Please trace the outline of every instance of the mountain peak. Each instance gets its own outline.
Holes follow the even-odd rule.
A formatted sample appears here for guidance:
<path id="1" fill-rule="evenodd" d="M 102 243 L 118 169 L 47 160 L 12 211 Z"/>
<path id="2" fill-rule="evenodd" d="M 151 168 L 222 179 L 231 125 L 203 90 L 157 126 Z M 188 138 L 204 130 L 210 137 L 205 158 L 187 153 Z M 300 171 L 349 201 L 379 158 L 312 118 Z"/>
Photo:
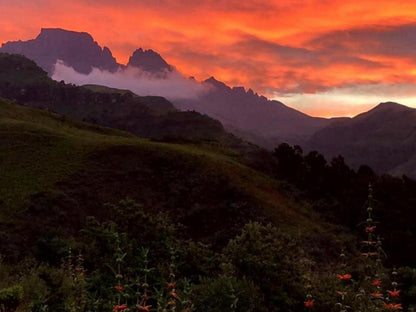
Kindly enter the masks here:
<path id="1" fill-rule="evenodd" d="M 23 55 L 34 61 L 51 75 L 54 73 L 54 66 L 58 60 L 62 60 L 66 64 L 72 67 L 77 71 L 81 73 L 87 74 L 91 72 L 93 67 L 114 72 L 119 66 L 108 48 L 101 48 L 91 35 L 85 32 L 78 32 L 66 30 L 59 28 L 42 28 L 40 34 L 34 39 L 26 41 L 20 41 L 8 42 L 2 45 L 0 52 L 5 52 L 19 54 Z"/>
<path id="2" fill-rule="evenodd" d="M 145 50 L 140 47 L 140 48 L 135 51 L 129 59 L 128 66 L 131 66 L 143 69 L 145 71 L 153 73 L 172 71 L 173 67 L 166 62 L 158 53 L 150 49 L 149 50 Z"/>
<path id="3" fill-rule="evenodd" d="M 38 39 L 42 38 L 46 38 L 51 39 L 51 37 L 54 39 L 68 37 L 78 38 L 82 38 L 86 40 L 94 42 L 93 38 L 89 33 L 85 32 L 79 32 L 67 30 L 60 28 L 41 28 L 41 32 L 40 33 L 35 40 Z"/>
<path id="4" fill-rule="evenodd" d="M 391 111 L 399 112 L 402 111 L 409 111 L 414 109 L 412 108 L 395 102 L 390 101 L 386 102 L 383 102 L 379 104 L 368 112 L 383 112 L 388 110 Z"/>
<path id="5" fill-rule="evenodd" d="M 204 83 L 207 83 L 213 86 L 214 88 L 219 89 L 224 89 L 231 90 L 231 88 L 229 87 L 224 83 L 218 80 L 213 76 L 211 76 L 211 77 L 205 80 Z"/>

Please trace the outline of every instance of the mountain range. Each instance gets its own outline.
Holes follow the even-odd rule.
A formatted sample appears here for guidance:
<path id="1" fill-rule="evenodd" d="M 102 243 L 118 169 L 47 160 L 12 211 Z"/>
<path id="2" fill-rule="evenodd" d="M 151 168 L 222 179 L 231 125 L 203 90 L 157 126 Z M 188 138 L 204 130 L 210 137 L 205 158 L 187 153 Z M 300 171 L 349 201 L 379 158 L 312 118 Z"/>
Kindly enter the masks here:
<path id="1" fill-rule="evenodd" d="M 175 107 L 181 110 L 196 111 L 216 119 L 222 123 L 227 131 L 261 146 L 272 149 L 282 142 L 301 145 L 305 150 L 318 150 L 328 157 L 343 155 L 348 163 L 358 168 L 362 164 L 367 164 L 379 172 L 387 172 L 398 175 L 405 174 L 416 177 L 416 139 L 412 125 L 416 123 L 415 110 L 395 103 L 383 103 L 371 110 L 352 118 L 335 118 L 331 119 L 312 117 L 287 106 L 281 102 L 269 99 L 243 87 L 230 87 L 212 77 L 199 83 L 207 89 L 197 97 L 189 99 L 169 99 Z M 87 74 L 96 68 L 110 72 L 122 71 L 129 67 L 136 67 L 152 75 L 156 79 L 165 79 L 168 74 L 177 70 L 153 50 L 138 49 L 132 54 L 127 65 L 117 63 L 108 47 L 101 48 L 88 33 L 82 33 L 58 29 L 48 29 L 44 28 L 35 40 L 8 42 L 2 45 L 0 52 L 4 52 L 22 54 L 31 59 L 51 75 L 58 60 L 80 73 Z M 117 103 L 115 105 L 111 112 L 117 111 Z M 119 123 L 126 123 L 121 119 Z"/>
<path id="2" fill-rule="evenodd" d="M 273 147 L 280 142 L 301 143 L 307 137 L 330 122 L 328 119 L 312 117 L 291 108 L 278 101 L 271 101 L 264 97 L 256 94 L 251 89 L 247 91 L 242 87 L 231 88 L 212 77 L 201 83 L 210 87 L 207 92 L 203 93 L 198 97 L 188 100 L 169 98 L 177 108 L 184 110 L 194 110 L 218 119 L 230 131 L 265 147 Z M 152 50 L 137 49 L 131 56 L 127 65 L 118 64 L 107 47 L 101 48 L 89 34 L 57 29 L 49 29 L 43 28 L 37 38 L 25 42 L 19 41 L 3 43 L 0 52 L 22 54 L 34 61 L 52 76 L 54 66 L 58 60 L 71 67 L 79 73 L 88 74 L 95 68 L 112 72 L 130 67 L 136 67 L 153 75 L 157 78 L 162 79 L 166 73 L 175 71 L 174 67 L 166 62 L 159 54 Z"/>

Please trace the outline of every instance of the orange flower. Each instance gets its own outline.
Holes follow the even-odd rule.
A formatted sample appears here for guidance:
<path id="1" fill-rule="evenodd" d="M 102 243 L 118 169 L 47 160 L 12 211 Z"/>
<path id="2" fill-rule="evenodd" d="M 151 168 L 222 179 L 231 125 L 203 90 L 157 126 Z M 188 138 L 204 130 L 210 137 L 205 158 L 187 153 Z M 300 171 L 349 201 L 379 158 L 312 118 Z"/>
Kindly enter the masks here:
<path id="1" fill-rule="evenodd" d="M 347 295 L 348 293 L 345 291 L 336 291 L 337 294 L 343 296 Z"/>
<path id="2" fill-rule="evenodd" d="M 372 285 L 377 287 L 381 286 L 381 281 L 379 280 L 374 280 L 372 283 Z"/>
<path id="3" fill-rule="evenodd" d="M 375 245 L 378 243 L 375 241 L 362 241 L 361 243 L 365 245 Z"/>
<path id="4" fill-rule="evenodd" d="M 146 300 L 150 297 L 146 294 L 143 294 L 141 297 L 144 299 L 142 300 Z"/>
<path id="5" fill-rule="evenodd" d="M 394 291 L 387 290 L 387 292 L 390 296 L 395 297 L 399 297 L 400 295 L 400 290 L 392 290 Z"/>
<path id="6" fill-rule="evenodd" d="M 139 311 L 146 311 L 146 312 L 150 311 L 151 306 L 152 307 L 151 305 L 145 306 L 143 306 L 139 305 L 138 308 Z"/>
<path id="7" fill-rule="evenodd" d="M 340 280 L 349 280 L 353 277 L 349 274 L 339 275 L 338 273 L 337 278 Z"/>
<path id="8" fill-rule="evenodd" d="M 397 311 L 402 309 L 402 305 L 400 304 L 384 303 L 384 307 L 392 311 Z"/>
<path id="9" fill-rule="evenodd" d="M 113 287 L 116 289 L 114 290 L 121 291 L 124 289 L 123 286 L 117 285 Z"/>
<path id="10" fill-rule="evenodd" d="M 127 310 L 127 304 L 123 304 L 121 305 L 117 305 L 114 307 L 113 312 L 124 311 L 126 308 Z"/>
<path id="11" fill-rule="evenodd" d="M 176 282 L 170 282 L 172 283 L 167 283 L 167 287 L 170 288 L 175 288 L 176 286 Z"/>
<path id="12" fill-rule="evenodd" d="M 378 254 L 375 252 L 369 252 L 367 253 L 361 253 L 363 256 L 368 257 L 375 256 Z"/>
<path id="13" fill-rule="evenodd" d="M 374 231 L 376 227 L 377 226 L 369 226 L 365 228 L 365 231 L 368 233 L 374 232 Z"/>
<path id="14" fill-rule="evenodd" d="M 313 307 L 314 305 L 314 300 L 308 300 L 304 302 L 305 307 Z"/>
<path id="15" fill-rule="evenodd" d="M 373 292 L 375 293 L 371 293 L 371 296 L 374 298 L 382 298 L 383 296 L 383 294 L 379 292 Z"/>

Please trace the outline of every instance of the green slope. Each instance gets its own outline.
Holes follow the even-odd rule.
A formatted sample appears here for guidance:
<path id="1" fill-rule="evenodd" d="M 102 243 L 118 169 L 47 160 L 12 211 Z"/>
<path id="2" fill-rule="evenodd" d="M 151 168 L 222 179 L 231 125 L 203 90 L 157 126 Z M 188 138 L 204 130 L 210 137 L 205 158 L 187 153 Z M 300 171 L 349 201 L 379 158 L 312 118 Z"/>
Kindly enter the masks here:
<path id="1" fill-rule="evenodd" d="M 115 202 L 125 197 L 131 197 L 143 203 L 146 208 L 173 212 L 178 221 L 188 224 L 198 236 L 206 237 L 212 229 L 213 234 L 217 231 L 219 236 L 228 236 L 227 231 L 234 232 L 248 220 L 268 220 L 289 228 L 301 228 L 309 232 L 320 227 L 317 216 L 310 210 L 284 197 L 281 193 L 279 183 L 239 162 L 238 152 L 233 154 L 220 149 L 154 142 L 134 137 L 124 132 L 73 121 L 52 113 L 16 105 L 1 99 L 0 105 L 1 157 L 2 173 L 0 183 L 0 195 L 4 206 L 2 212 L 3 218 L 9 216 L 10 211 L 20 211 L 38 205 L 41 201 L 44 205 L 58 194 L 80 207 L 80 214 L 100 214 L 102 205 L 108 202 Z M 66 207 L 63 199 L 62 210 L 74 208 Z M 50 217 L 39 214 L 39 218 Z"/>

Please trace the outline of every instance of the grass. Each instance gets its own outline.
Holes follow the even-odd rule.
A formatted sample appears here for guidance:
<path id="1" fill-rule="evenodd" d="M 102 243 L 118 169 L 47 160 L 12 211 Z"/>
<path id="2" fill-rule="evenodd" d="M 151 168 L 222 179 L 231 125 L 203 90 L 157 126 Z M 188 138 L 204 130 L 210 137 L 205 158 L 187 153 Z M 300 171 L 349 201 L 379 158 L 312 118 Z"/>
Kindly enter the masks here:
<path id="1" fill-rule="evenodd" d="M 0 139 L 2 143 L 0 147 L 0 162 L 1 166 L 0 189 L 0 198 L 6 207 L 6 211 L 15 210 L 25 202 L 29 196 L 53 187 L 55 183 L 72 173 L 82 168 L 89 153 L 100 148 L 131 141 L 133 136 L 123 132 L 78 122 L 66 120 L 55 114 L 12 104 L 0 98 Z"/>
<path id="2" fill-rule="evenodd" d="M 196 171 L 202 176 L 214 173 L 222 178 L 234 188 L 239 190 L 250 198 L 256 206 L 261 207 L 265 214 L 274 222 L 290 228 L 316 229 L 318 216 L 306 207 L 282 195 L 279 182 L 239 162 L 239 154 L 229 149 L 209 145 L 203 146 L 155 142 L 135 137 L 125 132 L 69 120 L 57 114 L 12 104 L 0 98 L 0 162 L 1 166 L 0 189 L 0 197 L 5 207 L 0 216 L 2 220 L 9 217 L 11 212 L 18 212 L 28 199 L 33 195 L 43 191 L 59 190 L 56 184 L 76 173 L 88 169 L 94 161 L 92 155 L 104 154 L 113 147 L 131 146 L 136 150 L 171 164 L 178 162 L 185 164 L 185 168 Z M 182 181 L 173 181 L 174 184 Z"/>

